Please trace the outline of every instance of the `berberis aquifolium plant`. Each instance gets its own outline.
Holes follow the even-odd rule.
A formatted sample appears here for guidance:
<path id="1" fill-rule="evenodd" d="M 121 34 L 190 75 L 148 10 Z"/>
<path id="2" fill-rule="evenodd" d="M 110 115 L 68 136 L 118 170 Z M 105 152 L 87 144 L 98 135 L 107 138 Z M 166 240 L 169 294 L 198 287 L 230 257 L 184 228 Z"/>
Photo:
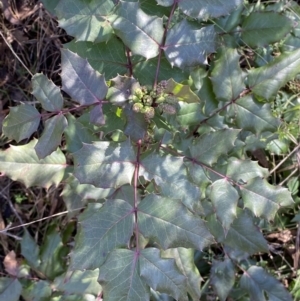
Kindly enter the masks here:
<path id="1" fill-rule="evenodd" d="M 42 285 L 50 288 L 39 300 L 102 300 L 106 301 L 189 300 L 210 300 L 209 295 L 214 294 L 216 300 L 288 301 L 293 299 L 281 282 L 259 265 L 254 255 L 270 252 L 261 230 L 262 225 L 273 221 L 279 208 L 293 205 L 293 200 L 287 188 L 268 184 L 269 171 L 252 160 L 251 152 L 279 142 L 278 131 L 282 121 L 273 115 L 271 105 L 279 90 L 297 75 L 300 69 L 300 47 L 298 5 L 295 1 L 288 1 L 198 0 L 148 0 L 144 1 L 80 0 L 59 0 L 55 10 L 60 25 L 75 40 L 65 45 L 61 52 L 61 89 L 41 73 L 33 75 L 32 81 L 34 104 L 30 102 L 11 108 L 3 126 L 4 135 L 18 142 L 25 142 L 0 152 L 0 170 L 2 174 L 30 186 L 50 187 L 64 185 L 62 195 L 69 211 L 86 206 L 85 210 L 78 215 L 78 229 L 69 258 L 67 275 L 60 269 L 44 280 Z M 30 267 L 47 275 L 40 262 L 39 248 L 26 231 L 21 244 L 22 254 Z M 24 296 L 21 277 L 13 280 L 14 293 Z M 201 267 L 210 272 L 204 283 L 200 273 Z M 64 106 L 64 97 L 70 96 L 73 105 Z M 58 286 L 55 276 L 63 279 Z"/>

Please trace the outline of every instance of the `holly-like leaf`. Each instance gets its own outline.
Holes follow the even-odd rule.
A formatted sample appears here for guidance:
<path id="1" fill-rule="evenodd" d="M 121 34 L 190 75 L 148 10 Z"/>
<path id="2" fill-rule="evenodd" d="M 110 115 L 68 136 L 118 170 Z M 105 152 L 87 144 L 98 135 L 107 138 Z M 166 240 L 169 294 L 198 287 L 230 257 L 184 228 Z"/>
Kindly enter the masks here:
<path id="1" fill-rule="evenodd" d="M 107 20 L 107 17 L 114 7 L 113 1 L 108 0 L 104 0 L 100 2 L 96 0 L 93 0 L 85 2 L 78 0 L 61 0 L 56 7 L 56 13 L 59 20 L 59 26 L 65 29 L 68 34 L 75 37 L 79 41 L 86 41 L 97 42 L 106 41 L 112 36 L 112 29 L 110 24 Z"/>
<path id="2" fill-rule="evenodd" d="M 139 257 L 136 253 L 130 250 L 121 249 L 112 251 L 105 263 L 101 268 L 99 278 L 98 280 L 102 286 L 106 301 L 118 301 L 122 300 L 139 301 L 149 301 L 150 297 L 150 290 L 143 279 L 140 276 L 139 265 L 138 261 Z"/>
<path id="3" fill-rule="evenodd" d="M 178 106 L 179 107 L 177 111 L 176 118 L 181 126 L 187 126 L 196 125 L 207 117 L 203 115 L 202 109 L 199 103 L 190 103 L 180 102 L 179 101 Z"/>
<path id="4" fill-rule="evenodd" d="M 138 207 L 138 221 L 139 229 L 143 236 L 149 238 L 153 239 L 161 245 L 163 249 L 180 247 L 193 248 L 200 250 L 209 245 L 213 242 L 212 236 L 207 229 L 203 220 L 200 219 L 199 216 L 194 215 L 178 200 L 169 198 L 165 198 L 154 195 L 149 195 L 141 201 Z"/>
<path id="5" fill-rule="evenodd" d="M 102 104 L 98 104 L 93 107 L 93 108 L 90 112 L 90 122 L 95 125 L 104 125 L 105 123 L 105 119 L 102 108 Z"/>
<path id="6" fill-rule="evenodd" d="M 171 6 L 174 2 L 174 0 L 156 0 L 159 5 L 169 7 L 167 6 Z"/>
<path id="7" fill-rule="evenodd" d="M 178 248 L 172 248 L 174 249 L 169 249 L 165 251 L 162 251 L 161 256 L 164 258 L 174 258 L 177 266 L 182 274 L 186 277 L 187 289 L 189 294 L 193 300 L 199 300 L 201 294 L 200 287 L 201 279 L 199 271 L 195 265 L 194 260 L 194 253 L 195 253 L 194 249 Z"/>
<path id="8" fill-rule="evenodd" d="M 211 186 L 210 197 L 214 207 L 217 217 L 221 223 L 222 226 L 226 232 L 230 227 L 230 226 L 236 217 L 236 212 L 237 204 L 239 197 L 237 190 L 230 184 L 228 180 L 224 179 L 215 181 Z"/>
<path id="9" fill-rule="evenodd" d="M 277 57 L 270 63 L 263 66 L 259 68 L 253 69 L 249 71 L 248 76 L 247 83 L 250 88 L 256 95 L 269 99 L 276 94 L 280 87 L 284 86 L 287 82 L 295 77 L 299 73 L 300 65 L 300 48 L 294 51 L 286 54 L 283 54 Z"/>
<path id="10" fill-rule="evenodd" d="M 38 186 L 48 188 L 52 185 L 57 186 L 63 178 L 67 166 L 66 163 L 66 159 L 63 153 L 59 149 L 44 159 L 39 160 L 34 149 L 34 148 L 38 140 L 32 140 L 29 144 L 18 146 L 11 145 L 6 151 L 0 151 L 0 172 L 13 180 L 22 182 L 27 186 L 25 187 Z"/>
<path id="11" fill-rule="evenodd" d="M 63 98 L 59 87 L 57 86 L 43 74 L 39 73 L 37 73 L 31 78 L 33 90 L 32 93 L 42 105 L 43 109 L 50 112 L 56 112 L 62 109 L 63 105 Z"/>
<path id="12" fill-rule="evenodd" d="M 267 293 L 269 300 L 280 301 L 292 301 L 293 299 L 289 292 L 288 292 L 280 282 L 271 275 L 266 272 L 262 267 L 256 266 L 251 266 L 248 270 L 244 272 L 243 276 L 241 278 L 240 283 L 241 287 L 249 293 L 251 301 L 266 301 L 265 297 L 264 292 Z"/>
<path id="13" fill-rule="evenodd" d="M 58 114 L 48 119 L 45 123 L 45 127 L 42 135 L 38 140 L 37 144 L 35 145 L 35 149 L 36 153 L 39 158 L 39 159 L 43 159 L 57 149 L 61 142 L 62 135 L 64 131 L 68 124 L 66 119 L 63 114 Z"/>
<path id="14" fill-rule="evenodd" d="M 160 46 L 162 42 L 164 29 L 162 19 L 155 16 L 150 16 L 144 13 L 140 8 L 138 2 L 126 2 L 120 1 L 117 9 L 115 12 L 116 15 L 110 18 L 115 33 L 121 38 L 125 45 L 129 47 L 133 54 L 137 54 L 143 56 L 148 59 L 152 58 L 158 55 Z"/>
<path id="15" fill-rule="evenodd" d="M 87 60 L 80 57 L 76 54 L 71 52 L 72 51 L 61 49 L 62 57 L 62 71 L 61 75 L 62 81 L 62 86 L 63 90 L 69 94 L 73 99 L 82 105 L 90 105 L 96 103 L 100 103 L 105 97 L 107 93 L 108 89 L 103 75 L 93 69 L 87 61 Z"/>
<path id="16" fill-rule="evenodd" d="M 277 186 L 277 187 L 271 185 L 267 181 L 257 177 L 247 182 L 247 184 L 240 187 L 243 201 L 244 201 L 244 206 L 250 209 L 255 215 L 260 217 L 264 217 L 269 220 L 274 219 L 276 213 L 280 207 L 285 206 L 289 206 L 294 203 L 290 193 L 286 188 L 281 187 Z"/>
<path id="17" fill-rule="evenodd" d="M 52 292 L 52 285 L 53 284 L 48 281 L 44 280 L 39 280 L 35 282 L 33 282 L 28 286 L 23 286 L 22 295 L 22 297 L 26 300 L 36 301 L 45 300 L 51 298 Z"/>
<path id="18" fill-rule="evenodd" d="M 97 142 L 93 144 L 84 144 L 82 148 L 74 154 L 74 174 L 81 184 L 91 184 L 96 187 L 103 188 L 118 187 L 127 183 L 131 183 L 132 178 L 135 167 L 135 163 L 136 159 L 134 151 L 129 140 L 121 143 L 107 142 Z"/>
<path id="19" fill-rule="evenodd" d="M 251 47 L 260 47 L 268 45 L 272 43 L 277 42 L 284 38 L 284 36 L 288 34 L 292 28 L 292 21 L 287 17 L 281 14 L 273 12 L 253 12 L 247 16 L 243 22 L 241 30 L 242 32 L 242 41 L 247 45 Z"/>
<path id="20" fill-rule="evenodd" d="M 19 282 L 17 278 L 13 278 L 1 277 L 0 280 L 0 298 L 1 300 L 10 301 L 17 301 L 21 300 L 19 299 L 21 295 L 22 290 L 22 286 L 20 282 Z"/>
<path id="21" fill-rule="evenodd" d="M 194 23 L 189 22 L 184 19 L 184 20 L 177 24 L 172 28 L 168 32 L 164 48 L 163 48 L 166 56 L 172 66 L 176 66 L 182 69 L 190 67 L 193 67 L 207 63 L 207 55 L 210 53 L 215 52 L 215 34 L 214 26 L 207 26 L 200 29 L 193 24 Z"/>
<path id="22" fill-rule="evenodd" d="M 211 284 L 221 301 L 225 301 L 234 284 L 235 276 L 235 271 L 234 266 L 231 260 L 229 259 L 224 259 L 226 260 L 222 261 L 213 260 L 211 271 L 211 277 L 210 275 Z"/>
<path id="23" fill-rule="evenodd" d="M 81 214 L 79 219 L 80 227 L 80 231 L 76 238 L 75 248 L 71 256 L 71 270 L 95 269 L 101 266 L 104 262 L 109 252 L 116 248 L 126 247 L 133 233 L 134 221 L 133 209 L 131 205 L 123 200 L 118 199 L 116 200 L 109 200 L 102 206 L 99 204 L 90 204 L 83 214 Z"/>
<path id="24" fill-rule="evenodd" d="M 227 15 L 236 8 L 244 2 L 241 0 L 228 0 L 225 2 L 217 0 L 200 0 L 196 1 L 192 0 L 184 0 L 179 2 L 179 8 L 187 15 L 193 18 L 206 19 L 210 18 L 214 18 Z"/>
<path id="25" fill-rule="evenodd" d="M 194 144 L 190 146 L 191 155 L 202 163 L 207 164 L 211 166 L 213 163 L 217 162 L 218 158 L 222 155 L 224 155 L 234 147 L 234 142 L 240 130 L 232 129 L 226 129 L 204 134 L 195 140 Z"/>
<path id="26" fill-rule="evenodd" d="M 24 233 L 24 234 L 21 241 L 21 251 L 22 257 L 23 255 L 27 262 L 32 268 L 37 269 L 40 264 L 39 253 L 39 247 L 35 241 L 31 236 L 27 230 Z"/>
<path id="27" fill-rule="evenodd" d="M 24 139 L 30 137 L 37 129 L 39 125 L 41 116 L 40 114 L 34 106 L 26 104 L 22 104 L 15 107 L 10 107 L 10 112 L 4 120 L 2 128 L 4 135 L 19 142 Z"/>
<path id="28" fill-rule="evenodd" d="M 246 88 L 244 83 L 245 75 L 240 68 L 239 60 L 240 56 L 236 49 L 226 48 L 220 51 L 217 59 L 214 66 L 211 79 L 213 84 L 213 88 L 217 98 L 222 101 L 229 101 L 237 99 L 242 91 Z"/>

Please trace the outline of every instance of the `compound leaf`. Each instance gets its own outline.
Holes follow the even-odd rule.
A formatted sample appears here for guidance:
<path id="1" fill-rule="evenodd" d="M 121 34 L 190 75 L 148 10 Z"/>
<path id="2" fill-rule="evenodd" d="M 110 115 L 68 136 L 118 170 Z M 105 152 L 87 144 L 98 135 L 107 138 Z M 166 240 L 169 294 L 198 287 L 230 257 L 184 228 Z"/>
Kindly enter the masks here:
<path id="1" fill-rule="evenodd" d="M 71 269 L 75 270 L 90 269 L 95 269 L 101 266 L 104 262 L 109 252 L 116 248 L 126 247 L 133 233 L 134 220 L 133 209 L 130 204 L 120 199 L 106 201 L 104 205 L 98 204 L 89 204 L 84 213 L 80 215 L 79 221 L 80 225 L 80 231 L 76 238 L 75 248 L 71 256 Z"/>
<path id="2" fill-rule="evenodd" d="M 4 120 L 2 128 L 4 135 L 18 142 L 26 138 L 30 138 L 30 137 L 37 129 L 39 125 L 41 116 L 40 114 L 34 106 L 26 104 L 22 104 L 15 107 L 10 107 L 10 112 Z"/>
<path id="3" fill-rule="evenodd" d="M 62 109 L 63 105 L 63 98 L 59 87 L 57 86 L 43 74 L 39 73 L 38 73 L 33 76 L 31 80 L 33 89 L 32 93 L 41 104 L 43 108 L 47 111 L 52 112 L 56 112 Z"/>
<path id="4" fill-rule="evenodd" d="M 149 195 L 141 201 L 138 207 L 138 223 L 140 231 L 144 237 L 153 239 L 161 245 L 163 249 L 179 247 L 194 248 L 201 250 L 213 242 L 212 236 L 207 229 L 203 220 L 200 219 L 199 216 L 194 215 L 184 206 L 180 200 L 165 198 L 154 195 Z"/>
<path id="5" fill-rule="evenodd" d="M 83 144 L 82 148 L 74 154 L 74 174 L 81 184 L 91 184 L 97 187 L 102 188 L 118 187 L 131 182 L 135 166 L 136 156 L 129 140 L 121 143 L 107 142 L 97 142 L 93 144 Z"/>
<path id="6" fill-rule="evenodd" d="M 108 89 L 104 77 L 98 72 L 93 69 L 87 61 L 87 60 L 80 57 L 76 54 L 68 50 L 63 49 L 61 50 L 62 58 L 62 71 L 61 75 L 62 81 L 62 89 L 66 92 L 76 101 L 82 105 L 88 105 L 96 103 L 100 103 L 105 97 L 107 93 Z"/>
<path id="7" fill-rule="evenodd" d="M 34 148 L 38 140 L 34 140 L 25 145 L 17 146 L 11 145 L 6 151 L 0 151 L 0 172 L 9 177 L 13 180 L 22 182 L 27 186 L 25 187 L 38 186 L 48 188 L 52 185 L 57 186 L 63 178 L 67 166 L 66 163 L 66 159 L 63 153 L 59 149 L 44 159 L 39 160 L 37 156 Z"/>

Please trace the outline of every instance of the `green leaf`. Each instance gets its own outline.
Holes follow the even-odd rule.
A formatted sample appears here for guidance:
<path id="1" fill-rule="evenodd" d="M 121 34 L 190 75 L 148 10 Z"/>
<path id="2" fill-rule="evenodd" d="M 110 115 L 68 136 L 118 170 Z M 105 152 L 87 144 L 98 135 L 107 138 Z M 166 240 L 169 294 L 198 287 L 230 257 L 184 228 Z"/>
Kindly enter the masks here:
<path id="1" fill-rule="evenodd" d="M 141 251 L 140 256 L 140 274 L 151 288 L 162 293 L 165 293 L 172 296 L 177 300 L 188 301 L 185 282 L 187 282 L 185 278 L 179 271 L 176 265 L 174 260 L 170 259 L 162 259 L 160 255 L 160 251 L 155 248 L 148 248 Z"/>
<path id="2" fill-rule="evenodd" d="M 227 258 L 223 261 L 213 260 L 212 265 L 210 278 L 211 282 L 211 284 L 221 301 L 225 301 L 229 294 L 234 284 L 235 278 L 235 271 L 234 266 L 231 260 Z"/>
<path id="3" fill-rule="evenodd" d="M 214 26 L 210 25 L 199 29 L 193 23 L 189 22 L 184 19 L 184 20 L 177 24 L 169 30 L 167 36 L 165 44 L 163 48 L 166 56 L 172 66 L 176 66 L 182 69 L 190 67 L 193 67 L 207 63 L 207 55 L 210 53 L 215 52 L 215 34 Z"/>
<path id="4" fill-rule="evenodd" d="M 32 93 L 41 104 L 43 108 L 47 111 L 52 112 L 56 112 L 61 110 L 63 106 L 63 98 L 59 87 L 57 86 L 43 74 L 39 73 L 37 73 L 31 78 L 33 90 Z"/>
<path id="5" fill-rule="evenodd" d="M 201 279 L 199 272 L 194 262 L 194 253 L 195 253 L 193 249 L 177 248 L 173 248 L 162 252 L 161 255 L 164 258 L 174 258 L 177 266 L 182 274 L 185 276 L 187 285 L 187 291 L 193 300 L 199 300 L 201 295 L 200 287 Z"/>
<path id="6" fill-rule="evenodd" d="M 90 123 L 100 126 L 105 124 L 105 119 L 102 108 L 102 104 L 98 104 L 94 106 L 90 112 Z"/>
<path id="7" fill-rule="evenodd" d="M 0 299 L 4 301 L 19 301 L 20 299 L 19 300 L 22 290 L 22 286 L 18 279 L 0 277 Z"/>
<path id="8" fill-rule="evenodd" d="M 251 266 L 248 270 L 244 272 L 243 276 L 241 278 L 240 283 L 241 287 L 249 293 L 251 301 L 265 301 L 264 291 L 268 296 L 268 300 L 281 301 L 293 301 L 292 297 L 290 294 L 279 281 L 265 271 L 262 267 L 256 266 Z"/>
<path id="9" fill-rule="evenodd" d="M 248 76 L 247 83 L 250 88 L 256 95 L 269 99 L 276 94 L 280 87 L 284 86 L 287 82 L 295 77 L 299 73 L 300 65 L 300 48 L 294 51 L 286 54 L 283 54 L 277 57 L 270 63 L 259 68 L 254 69 L 250 70 Z"/>
<path id="10" fill-rule="evenodd" d="M 184 0 L 179 2 L 179 8 L 187 15 L 193 18 L 206 19 L 210 18 L 214 18 L 227 15 L 235 9 L 244 2 L 241 0 L 228 0 L 225 2 L 217 0 L 200 0 L 196 1 L 192 0 Z"/>
<path id="11" fill-rule="evenodd" d="M 190 103 L 180 102 L 179 101 L 178 106 L 179 107 L 177 111 L 176 118 L 181 126 L 186 126 L 196 125 L 200 122 L 206 118 L 207 117 L 203 115 L 202 110 L 202 109 L 199 103 Z"/>
<path id="12" fill-rule="evenodd" d="M 120 249 L 112 251 L 105 263 L 101 268 L 100 275 L 98 280 L 102 286 L 106 301 L 118 301 L 122 300 L 133 301 L 149 301 L 150 297 L 150 291 L 144 280 L 140 276 L 138 260 L 139 258 L 136 253 L 130 250 Z"/>
<path id="13" fill-rule="evenodd" d="M 167 6 L 171 6 L 174 2 L 174 0 L 156 0 L 159 5 L 169 7 Z"/>
<path id="14" fill-rule="evenodd" d="M 26 300 L 36 301 L 47 300 L 51 297 L 52 291 L 51 283 L 47 281 L 41 280 L 40 280 L 36 282 L 32 282 L 32 284 L 28 287 L 23 287 L 22 293 L 22 297 Z"/>
<path id="15" fill-rule="evenodd" d="M 136 156 L 129 140 L 126 141 L 121 143 L 107 142 L 97 142 L 93 144 L 84 144 L 80 150 L 73 154 L 74 158 L 74 174 L 81 184 L 91 184 L 96 187 L 103 188 L 118 187 L 127 183 L 131 183 L 135 166 Z"/>
<path id="16" fill-rule="evenodd" d="M 39 125 L 41 116 L 40 114 L 34 106 L 26 104 L 22 104 L 15 107 L 10 107 L 10 112 L 4 120 L 2 130 L 4 135 L 19 142 L 26 138 L 30 138 L 30 137 L 37 129 Z"/>
<path id="17" fill-rule="evenodd" d="M 163 249 L 180 247 L 193 248 L 200 250 L 214 242 L 213 241 L 211 235 L 208 231 L 203 220 L 200 219 L 199 216 L 194 215 L 178 200 L 169 198 L 165 198 L 154 195 L 149 195 L 142 200 L 138 207 L 138 224 L 140 232 L 142 233 L 144 237 L 153 239 L 161 245 Z"/>
<path id="18" fill-rule="evenodd" d="M 150 16 L 144 13 L 140 8 L 138 2 L 126 2 L 120 1 L 115 12 L 116 16 L 111 17 L 112 26 L 115 32 L 122 40 L 127 47 L 129 47 L 133 54 L 137 54 L 149 59 L 157 56 L 159 52 L 159 48 L 162 42 L 164 29 L 162 19 L 155 16 Z"/>
<path id="19" fill-rule="evenodd" d="M 43 159 L 57 149 L 57 148 L 61 143 L 61 141 L 62 135 L 64 131 L 68 124 L 67 120 L 64 116 L 63 114 L 58 114 L 48 119 L 45 123 L 45 127 L 42 136 L 39 138 L 37 143 L 34 148 L 39 159 Z"/>
<path id="20" fill-rule="evenodd" d="M 239 197 L 237 190 L 230 184 L 228 180 L 224 179 L 215 181 L 211 186 L 210 197 L 214 207 L 217 217 L 221 223 L 222 226 L 226 232 L 230 227 L 230 226 L 236 217 L 236 212 L 237 204 Z"/>
<path id="21" fill-rule="evenodd" d="M 265 180 L 257 177 L 247 182 L 247 184 L 240 187 L 243 201 L 244 201 L 244 206 L 250 209 L 255 215 L 260 217 L 264 217 L 269 220 L 273 220 L 278 209 L 283 206 L 289 206 L 294 203 L 290 193 L 286 188 L 281 187 L 277 186 L 277 187 L 271 185 Z"/>
<path id="22" fill-rule="evenodd" d="M 133 207 L 128 203 L 120 199 L 116 200 L 108 200 L 103 206 L 100 204 L 90 204 L 83 214 L 81 214 L 79 219 L 80 227 L 80 231 L 76 238 L 75 248 L 71 256 L 71 270 L 95 269 L 101 266 L 111 251 L 116 248 L 126 247 L 133 233 L 134 223 Z"/>
<path id="23" fill-rule="evenodd" d="M 56 13 L 59 20 L 59 26 L 66 30 L 68 34 L 75 37 L 79 41 L 86 41 L 97 42 L 106 41 L 112 36 L 112 29 L 110 24 L 107 19 L 108 16 L 114 7 L 113 1 L 108 0 L 104 0 L 100 3 L 96 0 L 87 1 L 73 0 L 60 0 L 56 8 Z"/>
<path id="24" fill-rule="evenodd" d="M 222 101 L 231 101 L 237 99 L 242 91 L 246 88 L 244 83 L 245 75 L 240 68 L 240 64 L 239 62 L 240 56 L 236 49 L 226 48 L 220 51 L 214 66 L 211 79 L 213 84 L 213 89 L 215 93 L 217 98 Z"/>
<path id="25" fill-rule="evenodd" d="M 27 262 L 32 268 L 37 269 L 40 264 L 39 253 L 39 247 L 35 241 L 31 236 L 28 231 L 25 231 L 21 241 L 21 251 L 22 257 L 23 255 Z"/>
<path id="26" fill-rule="evenodd" d="M 108 89 L 103 75 L 93 69 L 87 61 L 87 60 L 82 58 L 68 50 L 61 49 L 62 59 L 62 71 L 61 75 L 62 81 L 62 89 L 66 92 L 76 101 L 82 105 L 88 105 L 96 103 L 100 103 L 105 97 L 107 93 Z"/>
<path id="27" fill-rule="evenodd" d="M 240 130 L 232 129 L 226 129 L 204 134 L 195 140 L 194 144 L 190 146 L 191 155 L 202 163 L 210 165 L 210 166 L 216 162 L 221 155 L 224 155 L 234 147 L 234 142 Z"/>
<path id="28" fill-rule="evenodd" d="M 34 149 L 34 148 L 38 140 L 33 140 L 28 144 L 20 146 L 15 146 L 11 145 L 6 151 L 0 151 L 0 172 L 9 177 L 13 180 L 23 182 L 26 187 L 37 186 L 48 188 L 52 185 L 57 186 L 61 181 L 63 179 L 66 167 L 66 159 L 63 153 L 59 149 L 44 159 L 39 160 Z"/>
<path id="29" fill-rule="evenodd" d="M 290 19 L 283 15 L 278 13 L 272 12 L 253 12 L 246 17 L 242 24 L 242 29 L 241 27 L 242 34 L 241 38 L 244 43 L 248 46 L 253 47 L 260 47 L 265 46 L 272 43 L 280 41 L 284 36 L 288 34 L 292 28 L 292 23 Z"/>

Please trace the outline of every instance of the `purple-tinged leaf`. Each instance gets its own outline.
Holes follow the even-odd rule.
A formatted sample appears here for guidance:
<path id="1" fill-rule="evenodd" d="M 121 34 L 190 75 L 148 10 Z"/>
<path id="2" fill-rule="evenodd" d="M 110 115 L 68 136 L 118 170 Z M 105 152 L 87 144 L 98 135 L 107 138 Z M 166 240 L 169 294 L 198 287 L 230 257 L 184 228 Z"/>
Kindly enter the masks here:
<path id="1" fill-rule="evenodd" d="M 90 112 L 90 122 L 93 124 L 100 126 L 105 124 L 105 118 L 102 110 L 102 106 L 101 104 L 97 104 Z"/>
<path id="2" fill-rule="evenodd" d="M 39 159 L 43 159 L 57 149 L 57 148 L 61 143 L 61 141 L 62 135 L 65 129 L 68 125 L 67 119 L 61 114 L 59 114 L 52 117 L 45 122 L 45 127 L 42 135 L 38 140 L 37 144 L 35 146 L 35 150 Z"/>
<path id="3" fill-rule="evenodd" d="M 63 98 L 59 87 L 57 86 L 43 74 L 39 73 L 36 73 L 32 78 L 32 85 L 33 89 L 32 93 L 41 104 L 43 108 L 47 111 L 52 112 L 56 112 L 61 110 L 63 106 Z"/>
<path id="4" fill-rule="evenodd" d="M 63 49 L 61 50 L 62 56 L 62 71 L 61 75 L 62 81 L 62 89 L 66 92 L 76 101 L 82 105 L 90 105 L 96 103 L 100 103 L 105 97 L 107 93 L 108 89 L 103 75 L 93 69 L 90 65 L 87 60 L 80 57 L 76 54 L 68 50 Z"/>
<path id="5" fill-rule="evenodd" d="M 2 128 L 4 135 L 19 142 L 26 138 L 29 138 L 37 129 L 39 125 L 41 117 L 40 114 L 34 106 L 26 104 L 22 104 L 15 107 L 10 107 L 10 112 L 4 120 Z"/>

